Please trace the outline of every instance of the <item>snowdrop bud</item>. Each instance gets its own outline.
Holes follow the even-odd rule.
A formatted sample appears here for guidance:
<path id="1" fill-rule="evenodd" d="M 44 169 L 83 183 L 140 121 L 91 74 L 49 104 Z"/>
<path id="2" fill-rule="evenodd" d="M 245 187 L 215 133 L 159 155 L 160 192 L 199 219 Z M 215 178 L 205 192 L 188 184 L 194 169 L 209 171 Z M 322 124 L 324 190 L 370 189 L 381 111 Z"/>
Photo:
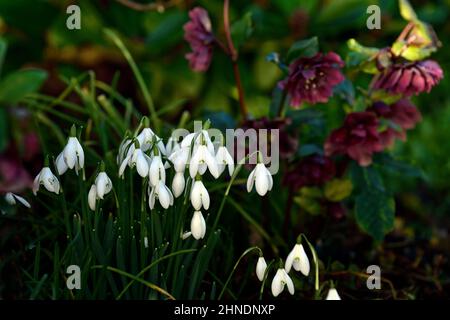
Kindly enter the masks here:
<path id="1" fill-rule="evenodd" d="M 294 285 L 291 278 L 289 276 L 284 269 L 285 268 L 279 268 L 274 278 L 273 279 L 271 286 L 271 290 L 274 297 L 277 297 L 284 289 L 285 285 L 287 285 L 289 293 L 292 295 L 294 294 Z"/>
<path id="2" fill-rule="evenodd" d="M 58 180 L 56 176 L 52 173 L 49 167 L 44 167 L 36 177 L 34 180 L 33 185 L 33 192 L 35 196 L 40 187 L 40 185 L 44 185 L 45 188 L 50 192 L 52 192 L 56 194 L 59 194 L 60 189 L 60 185 Z"/>
<path id="3" fill-rule="evenodd" d="M 327 295 L 326 300 L 341 300 L 341 299 L 336 289 L 334 288 L 330 288 Z"/>
<path id="4" fill-rule="evenodd" d="M 209 208 L 210 202 L 210 198 L 207 190 L 204 186 L 201 180 L 196 180 L 198 181 L 195 181 L 192 188 L 190 197 L 192 206 L 193 206 L 195 210 L 199 211 L 202 207 L 206 210 L 210 209 Z"/>
<path id="5" fill-rule="evenodd" d="M 173 177 L 172 188 L 173 194 L 175 198 L 179 197 L 183 192 L 185 187 L 185 182 L 184 173 L 182 172 L 176 172 L 174 178 Z"/>
<path id="6" fill-rule="evenodd" d="M 31 208 L 31 206 L 27 200 L 26 200 L 22 197 L 10 192 L 7 192 L 5 196 L 5 200 L 8 204 L 12 205 L 16 205 L 16 200 L 20 202 L 23 205 L 28 208 Z"/>
<path id="7" fill-rule="evenodd" d="M 104 195 L 108 194 L 112 189 L 112 183 L 110 179 L 105 172 L 100 172 L 97 177 L 95 181 L 96 190 L 97 196 L 99 199 L 103 199 Z"/>
<path id="8" fill-rule="evenodd" d="M 267 269 L 267 264 L 264 258 L 265 257 L 261 257 L 263 256 L 259 257 L 256 267 L 256 274 L 259 280 L 262 281 L 263 281 L 266 269 Z"/>
<path id="9" fill-rule="evenodd" d="M 222 147 L 219 147 L 217 152 L 216 155 L 216 160 L 218 165 L 219 175 L 221 175 L 225 169 L 226 166 L 228 166 L 228 172 L 231 177 L 234 171 L 234 163 L 233 159 L 225 146 L 220 146 Z"/>
<path id="10" fill-rule="evenodd" d="M 144 247 L 147 248 L 148 248 L 148 238 L 146 235 L 144 238 Z"/>
<path id="11" fill-rule="evenodd" d="M 262 163 L 258 163 L 249 176 L 247 182 L 247 190 L 249 193 L 253 189 L 253 185 L 255 184 L 256 190 L 260 196 L 264 196 L 267 192 L 271 190 L 273 186 L 273 180 L 270 171 Z"/>
<path id="12" fill-rule="evenodd" d="M 302 244 L 296 244 L 293 249 L 289 254 L 286 260 L 285 267 L 286 272 L 290 272 L 292 265 L 296 271 L 300 271 L 303 275 L 308 276 L 310 271 L 310 265 L 309 260 L 303 247 Z"/>
<path id="13" fill-rule="evenodd" d="M 205 236 L 206 230 L 206 225 L 205 220 L 201 212 L 199 211 L 195 211 L 193 217 L 191 221 L 191 233 L 193 237 L 197 240 L 201 239 Z"/>
<path id="14" fill-rule="evenodd" d="M 95 184 L 93 184 L 90 189 L 89 193 L 88 194 L 88 202 L 89 208 L 93 211 L 95 211 L 96 207 L 97 193 L 97 189 Z"/>

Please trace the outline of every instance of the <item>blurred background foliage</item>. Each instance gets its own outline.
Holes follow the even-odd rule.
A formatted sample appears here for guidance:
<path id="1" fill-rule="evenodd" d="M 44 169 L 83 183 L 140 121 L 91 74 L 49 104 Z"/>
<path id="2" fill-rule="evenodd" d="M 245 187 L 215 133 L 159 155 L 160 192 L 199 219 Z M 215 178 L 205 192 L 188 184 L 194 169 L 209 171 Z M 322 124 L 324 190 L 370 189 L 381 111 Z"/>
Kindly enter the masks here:
<path id="1" fill-rule="evenodd" d="M 41 92 L 55 96 L 59 95 L 66 86 L 61 78 L 79 75 L 82 71 L 93 70 L 97 78 L 110 84 L 118 70 L 120 75 L 117 87 L 123 96 L 142 101 L 137 84 L 123 57 L 101 31 L 106 27 L 115 30 L 122 38 L 136 60 L 149 86 L 157 109 L 170 105 L 176 105 L 165 117 L 176 125 L 183 111 L 189 110 L 194 118 L 210 118 L 216 128 L 236 127 L 239 112 L 235 87 L 229 59 L 216 49 L 211 67 L 206 73 L 200 74 L 191 71 L 184 56 L 190 49 L 183 39 L 183 25 L 188 20 L 187 9 L 200 5 L 209 11 L 215 33 L 223 37 L 222 12 L 223 2 L 218 0 L 190 1 L 169 1 L 176 3 L 165 10 L 139 11 L 131 9 L 114 0 L 82 0 L 76 1 L 54 0 L 0 0 L 0 37 L 7 42 L 8 49 L 4 61 L 1 78 L 17 69 L 36 67 L 46 71 L 48 75 Z M 248 108 L 253 118 L 268 115 L 273 91 L 282 74 L 276 65 L 266 61 L 266 56 L 273 52 L 286 53 L 292 43 L 300 39 L 315 36 L 319 37 L 321 51 L 334 51 L 345 57 L 348 52 L 346 41 L 352 37 L 365 46 L 384 47 L 392 44 L 406 23 L 401 19 L 396 0 L 253 0 L 249 1 L 231 1 L 231 19 L 240 56 L 239 63 Z M 409 133 L 407 143 L 396 142 L 392 155 L 412 166 L 387 165 L 383 168 L 386 184 L 396 196 L 397 213 L 396 228 L 389 238 L 399 236 L 418 240 L 413 249 L 407 246 L 405 255 L 420 256 L 407 250 L 420 250 L 425 256 L 430 248 L 450 252 L 448 233 L 450 222 L 450 72 L 450 51 L 447 46 L 450 35 L 450 0 L 425 1 L 411 0 L 420 19 L 433 25 L 443 46 L 432 58 L 440 63 L 446 76 L 430 93 L 413 99 L 423 115 L 423 121 Z M 336 245 L 330 245 L 320 256 L 330 255 L 346 264 L 345 270 L 351 270 L 351 262 L 370 261 L 370 257 L 357 258 L 354 253 L 342 253 L 342 244 L 350 239 L 344 239 L 352 230 L 339 224 L 329 225 L 332 237 L 323 241 L 332 243 L 337 239 Z M 327 127 L 320 123 L 307 129 L 316 133 L 317 139 L 323 141 L 329 131 L 341 123 L 345 111 L 335 98 L 326 105 L 316 106 L 326 114 Z M 4 151 L 10 141 L 21 127 L 7 121 L 5 109 L 0 108 L 0 151 Z M 66 25 L 66 7 L 75 3 L 81 7 L 82 30 L 67 30 Z M 367 6 L 378 3 L 382 13 L 381 31 L 366 29 Z M 444 267 L 448 277 L 438 285 L 432 280 L 422 280 L 426 296 L 443 296 L 442 285 L 448 288 L 450 271 L 447 261 Z M 402 264 L 391 257 L 397 248 L 387 247 L 381 262 L 385 265 Z M 250 25 L 249 37 L 238 32 L 242 25 Z M 414 284 L 407 295 L 416 296 Z M 365 86 L 368 80 L 361 77 L 361 87 Z M 443 264 L 433 260 L 431 266 Z M 335 265 L 337 272 L 343 268 Z"/>

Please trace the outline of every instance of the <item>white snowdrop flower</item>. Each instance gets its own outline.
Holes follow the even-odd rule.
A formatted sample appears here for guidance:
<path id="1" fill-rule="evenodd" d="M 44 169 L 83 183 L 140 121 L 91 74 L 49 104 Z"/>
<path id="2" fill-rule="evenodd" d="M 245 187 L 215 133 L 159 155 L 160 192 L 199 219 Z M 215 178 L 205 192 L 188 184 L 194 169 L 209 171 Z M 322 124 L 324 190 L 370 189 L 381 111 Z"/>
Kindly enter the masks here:
<path id="1" fill-rule="evenodd" d="M 157 199 L 158 199 L 161 205 L 166 210 L 169 206 L 173 205 L 174 199 L 172 194 L 169 188 L 160 180 L 157 185 L 153 187 L 149 185 L 149 206 L 151 210 L 153 210 L 156 200 Z"/>
<path id="2" fill-rule="evenodd" d="M 310 271 L 310 265 L 309 260 L 304 249 L 302 245 L 297 243 L 289 254 L 286 260 L 285 267 L 286 272 L 290 272 L 292 266 L 296 271 L 300 271 L 303 275 L 308 276 Z"/>
<path id="3" fill-rule="evenodd" d="M 256 274 L 259 280 L 262 281 L 263 281 L 266 269 L 267 269 L 267 264 L 264 258 L 265 257 L 260 256 L 257 263 L 256 268 Z"/>
<path id="4" fill-rule="evenodd" d="M 255 184 L 256 190 L 260 196 L 264 196 L 267 192 L 271 190 L 273 186 L 273 180 L 270 171 L 265 167 L 263 163 L 258 163 L 249 176 L 247 182 L 247 190 L 249 193 L 253 189 L 253 185 Z"/>
<path id="5" fill-rule="evenodd" d="M 72 136 L 73 137 L 69 137 L 68 141 L 62 152 L 58 156 L 56 160 L 56 165 L 59 176 L 63 174 L 69 169 L 74 169 L 78 175 L 78 171 L 84 167 L 84 152 L 81 145 L 76 137 Z"/>
<path id="6" fill-rule="evenodd" d="M 201 212 L 199 211 L 195 211 L 191 221 L 191 233 L 193 237 L 197 240 L 204 238 L 206 231 L 206 223 L 204 218 Z"/>
<path id="7" fill-rule="evenodd" d="M 186 240 L 188 238 L 192 235 L 192 232 L 190 231 L 185 231 L 187 232 L 183 232 L 181 235 L 181 239 L 183 240 Z"/>
<path id="8" fill-rule="evenodd" d="M 341 299 L 336 289 L 334 288 L 330 288 L 327 295 L 326 300 L 341 300 Z"/>
<path id="9" fill-rule="evenodd" d="M 219 147 L 217 152 L 216 155 L 216 160 L 218 165 L 219 175 L 221 175 L 225 169 L 226 166 L 228 166 L 228 172 L 231 177 L 234 171 L 234 163 L 233 159 L 225 146 L 220 146 L 222 147 Z"/>
<path id="10" fill-rule="evenodd" d="M 127 166 L 131 168 L 135 167 L 139 175 L 144 178 L 149 175 L 149 164 L 150 160 L 149 156 L 144 153 L 142 149 L 134 147 L 132 153 L 127 155 L 123 161 L 119 168 L 119 177 L 122 177 Z"/>
<path id="11" fill-rule="evenodd" d="M 176 172 L 184 172 L 185 169 L 189 158 L 189 148 L 187 147 L 183 147 L 174 152 L 169 156 L 169 160 L 173 163 L 174 168 Z"/>
<path id="12" fill-rule="evenodd" d="M 11 192 L 9 192 L 5 194 L 5 198 L 6 202 L 10 205 L 16 205 L 17 201 L 21 203 L 23 205 L 28 208 L 31 208 L 31 206 L 27 200 L 22 197 Z"/>
<path id="13" fill-rule="evenodd" d="M 149 172 L 149 163 L 148 158 L 149 158 L 140 148 L 134 150 L 133 155 L 130 160 L 130 166 L 132 167 L 136 167 L 136 169 L 139 175 L 144 178 L 148 176 Z"/>
<path id="14" fill-rule="evenodd" d="M 271 286 L 271 290 L 274 297 L 277 297 L 284 289 L 285 285 L 287 285 L 288 290 L 291 295 L 293 295 L 295 291 L 294 290 L 294 285 L 292 280 L 283 268 L 279 268 L 274 278 L 273 279 Z"/>
<path id="15" fill-rule="evenodd" d="M 107 175 L 106 172 L 100 172 L 96 178 L 95 183 L 97 191 L 97 195 L 99 199 L 103 199 L 104 195 L 108 194 L 112 189 L 112 183 L 110 179 Z"/>
<path id="16" fill-rule="evenodd" d="M 116 159 L 118 165 L 121 165 L 124 160 L 127 156 L 132 154 L 134 150 L 134 144 L 133 144 L 131 139 L 127 138 L 122 141 L 119 147 L 119 149 Z"/>
<path id="17" fill-rule="evenodd" d="M 191 192 L 190 197 L 191 203 L 195 210 L 199 211 L 202 207 L 206 210 L 209 210 L 210 200 L 209 193 L 203 184 L 201 180 L 198 180 L 194 182 Z"/>
<path id="18" fill-rule="evenodd" d="M 139 142 L 142 150 L 145 152 L 149 150 L 156 144 L 156 145 L 160 152 L 164 155 L 166 154 L 166 149 L 162 140 L 149 128 L 144 128 L 141 132 L 136 138 Z"/>
<path id="19" fill-rule="evenodd" d="M 156 186 L 160 180 L 164 183 L 165 183 L 166 179 L 166 174 L 165 170 L 164 165 L 160 156 L 156 154 L 151 160 L 151 162 L 149 170 L 149 177 L 150 183 L 152 186 Z"/>
<path id="20" fill-rule="evenodd" d="M 97 195 L 97 189 L 95 184 L 93 184 L 90 189 L 88 195 L 88 202 L 89 208 L 93 211 L 95 211 L 96 207 Z"/>
<path id="21" fill-rule="evenodd" d="M 60 190 L 60 184 L 57 178 L 52 172 L 49 167 L 45 166 L 39 173 L 34 180 L 33 184 L 33 188 L 32 189 L 35 196 L 41 185 L 42 185 L 50 192 L 52 192 L 56 194 L 59 194 Z"/>
<path id="22" fill-rule="evenodd" d="M 109 193 L 112 189 L 112 183 L 110 179 L 104 171 L 100 172 L 96 178 L 94 183 L 91 187 L 88 194 L 88 202 L 89 206 L 92 211 L 95 211 L 96 205 L 96 201 L 100 199 L 102 199 L 103 201 L 104 196 Z"/>
<path id="23" fill-rule="evenodd" d="M 184 173 L 182 172 L 176 172 L 172 182 L 172 188 L 173 194 L 175 198 L 179 197 L 183 192 L 185 187 L 185 182 Z"/>
<path id="24" fill-rule="evenodd" d="M 219 176 L 219 171 L 217 163 L 214 154 L 215 153 L 211 154 L 206 145 L 199 145 L 194 152 L 189 164 L 189 171 L 191 178 L 195 178 L 197 173 L 202 174 L 206 171 L 206 165 L 213 177 L 217 179 Z M 203 164 L 203 169 L 198 168 Z"/>

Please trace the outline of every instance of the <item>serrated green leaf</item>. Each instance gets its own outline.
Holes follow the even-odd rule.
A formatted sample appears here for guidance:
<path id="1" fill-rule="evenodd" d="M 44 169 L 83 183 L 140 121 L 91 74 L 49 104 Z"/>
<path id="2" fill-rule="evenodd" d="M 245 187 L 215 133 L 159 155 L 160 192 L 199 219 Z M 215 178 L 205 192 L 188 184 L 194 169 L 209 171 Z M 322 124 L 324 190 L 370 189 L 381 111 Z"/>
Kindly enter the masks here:
<path id="1" fill-rule="evenodd" d="M 408 0 L 399 0 L 400 12 L 401 16 L 406 20 L 408 21 L 412 21 L 417 20 L 417 16 L 414 10 Z"/>
<path id="2" fill-rule="evenodd" d="M 319 46 L 318 39 L 317 37 L 313 37 L 308 39 L 298 41 L 293 44 L 289 50 L 287 54 L 287 62 L 289 63 L 298 58 L 303 57 L 311 57 L 318 53 Z"/>
<path id="3" fill-rule="evenodd" d="M 48 75 L 46 71 L 38 69 L 29 69 L 27 70 L 22 70 L 14 72 L 10 74 L 0 82 L 0 103 L 9 103 L 13 104 L 18 102 L 28 94 L 31 93 L 36 92 L 41 86 L 47 78 Z"/>
<path id="4" fill-rule="evenodd" d="M 381 242 L 386 234 L 392 230 L 394 226 L 395 208 L 395 203 L 394 198 L 376 189 L 367 189 L 360 194 L 356 199 L 355 212 L 355 217 L 357 222 L 361 229 L 368 233 L 371 236 L 378 242 Z"/>

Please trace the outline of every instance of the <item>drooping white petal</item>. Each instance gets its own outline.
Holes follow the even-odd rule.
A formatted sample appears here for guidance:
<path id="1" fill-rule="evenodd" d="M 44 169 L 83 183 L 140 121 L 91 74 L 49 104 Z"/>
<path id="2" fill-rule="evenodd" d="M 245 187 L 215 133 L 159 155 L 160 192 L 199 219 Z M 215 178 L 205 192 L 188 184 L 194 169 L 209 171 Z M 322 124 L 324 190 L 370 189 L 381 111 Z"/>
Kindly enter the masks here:
<path id="1" fill-rule="evenodd" d="M 210 151 L 205 148 L 204 147 L 203 152 L 204 160 L 206 163 L 210 172 L 214 178 L 218 178 L 220 174 L 219 173 L 217 162 L 214 156 L 214 153 L 211 154 Z"/>
<path id="2" fill-rule="evenodd" d="M 205 236 L 206 230 L 206 223 L 202 214 L 200 211 L 195 211 L 193 217 L 191 221 L 191 232 L 193 237 L 198 240 L 203 238 Z"/>
<path id="3" fill-rule="evenodd" d="M 193 154 L 193 155 L 189 163 L 189 172 L 192 179 L 193 177 L 193 180 L 198 172 L 199 165 L 202 160 L 203 156 L 202 154 L 204 149 L 199 147 Z"/>
<path id="4" fill-rule="evenodd" d="M 55 163 L 56 161 L 56 169 L 58 173 L 60 176 L 64 174 L 68 169 L 68 167 L 64 159 L 64 155 L 62 151 L 57 157 Z"/>
<path id="5" fill-rule="evenodd" d="M 29 202 L 24 198 L 18 195 L 14 194 L 13 193 L 13 197 L 17 200 L 23 205 L 28 208 L 31 208 L 31 206 Z"/>
<path id="6" fill-rule="evenodd" d="M 185 187 L 185 182 L 184 173 L 182 172 L 176 172 L 174 178 L 173 177 L 172 188 L 173 194 L 175 197 L 179 197 L 183 192 Z"/>
<path id="7" fill-rule="evenodd" d="M 88 202 L 89 208 L 93 211 L 95 211 L 96 206 L 97 194 L 97 189 L 95 184 L 93 184 L 90 189 L 88 195 Z"/>
<path id="8" fill-rule="evenodd" d="M 127 166 L 127 164 L 128 166 L 131 158 L 131 155 L 128 155 L 122 162 L 119 168 L 119 174 L 118 172 L 119 177 L 123 177 L 124 172 Z"/>
<path id="9" fill-rule="evenodd" d="M 149 185 L 149 207 L 152 211 L 153 210 L 155 203 L 156 197 L 156 193 L 155 191 L 156 187 L 151 187 L 151 189 Z"/>
<path id="10" fill-rule="evenodd" d="M 256 166 L 251 172 L 247 180 L 247 191 L 250 193 L 253 188 L 253 187 L 255 180 Z"/>
<path id="11" fill-rule="evenodd" d="M 257 191 L 257 192 L 260 196 L 264 196 L 267 192 L 269 188 L 269 185 L 270 181 L 268 177 L 268 172 L 264 165 L 262 163 L 258 163 L 256 167 L 255 178 L 255 187 Z"/>
<path id="12" fill-rule="evenodd" d="M 159 181 L 159 183 L 157 187 L 157 192 L 159 201 L 161 205 L 164 209 L 167 209 L 170 205 L 171 203 L 170 190 L 168 190 L 162 181 Z"/>
<path id="13" fill-rule="evenodd" d="M 56 194 L 59 194 L 60 187 L 58 179 L 56 178 L 48 167 L 44 167 L 41 171 L 39 178 L 41 185 L 42 183 L 47 190 Z"/>
<path id="14" fill-rule="evenodd" d="M 256 274 L 257 276 L 260 281 L 263 281 L 266 269 L 267 269 L 267 264 L 264 258 L 265 257 L 259 257 L 256 267 Z"/>
<path id="15" fill-rule="evenodd" d="M 284 287 L 284 276 L 283 272 L 284 270 L 280 268 L 281 269 L 278 269 L 272 281 L 271 288 L 272 293 L 274 297 L 276 297 L 283 291 Z"/>
<path id="16" fill-rule="evenodd" d="M 202 197 L 201 199 L 202 186 L 201 181 L 195 181 L 192 187 L 190 197 L 191 203 L 195 210 L 200 210 L 202 206 Z"/>
<path id="17" fill-rule="evenodd" d="M 97 193 L 98 198 L 103 199 L 104 195 L 108 193 L 111 189 L 111 182 L 109 178 L 105 172 L 100 172 L 97 177 L 95 181 L 95 182 Z"/>
<path id="18" fill-rule="evenodd" d="M 78 169 L 83 169 L 84 165 L 84 152 L 82 147 L 80 143 L 77 138 L 73 138 L 75 142 L 76 154 L 77 158 L 76 167 Z"/>
<path id="19" fill-rule="evenodd" d="M 279 269 L 282 270 L 284 278 L 284 282 L 287 286 L 289 292 L 292 296 L 295 292 L 295 290 L 293 282 L 289 275 L 288 275 L 284 269 Z"/>
<path id="20" fill-rule="evenodd" d="M 341 300 L 341 299 L 336 289 L 334 288 L 330 288 L 327 295 L 326 300 Z"/>
<path id="21" fill-rule="evenodd" d="M 40 173 L 38 173 L 38 174 L 35 178 L 33 182 L 32 189 L 33 194 L 36 195 L 38 190 L 39 190 L 40 184 Z"/>
<path id="22" fill-rule="evenodd" d="M 75 167 L 75 163 L 77 162 L 76 148 L 77 148 L 75 140 L 73 140 L 77 138 L 71 137 L 70 137 L 63 151 L 63 156 L 68 168 L 72 169 Z"/>
<path id="23" fill-rule="evenodd" d="M 149 175 L 149 165 L 146 157 L 148 157 L 143 153 L 141 149 L 136 149 L 134 152 L 131 162 L 131 166 L 136 166 L 136 169 L 139 175 L 144 178 Z"/>
<path id="24" fill-rule="evenodd" d="M 160 156 L 156 156 L 152 159 L 149 171 L 149 175 L 150 183 L 154 186 L 156 186 L 160 180 L 164 183 L 165 183 L 165 178 L 166 178 L 164 165 Z"/>

